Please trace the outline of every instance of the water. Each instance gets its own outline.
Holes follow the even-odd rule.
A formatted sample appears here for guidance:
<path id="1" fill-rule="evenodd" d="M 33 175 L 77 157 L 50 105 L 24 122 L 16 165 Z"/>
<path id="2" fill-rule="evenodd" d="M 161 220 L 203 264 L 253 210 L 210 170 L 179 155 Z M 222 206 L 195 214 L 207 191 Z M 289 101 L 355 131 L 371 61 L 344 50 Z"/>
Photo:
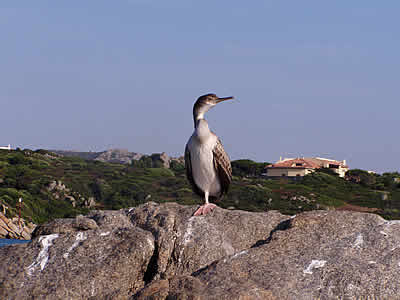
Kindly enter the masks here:
<path id="1" fill-rule="evenodd" d="M 21 244 L 26 243 L 31 241 L 29 240 L 25 240 L 9 239 L 0 239 L 0 247 L 13 244 Z"/>

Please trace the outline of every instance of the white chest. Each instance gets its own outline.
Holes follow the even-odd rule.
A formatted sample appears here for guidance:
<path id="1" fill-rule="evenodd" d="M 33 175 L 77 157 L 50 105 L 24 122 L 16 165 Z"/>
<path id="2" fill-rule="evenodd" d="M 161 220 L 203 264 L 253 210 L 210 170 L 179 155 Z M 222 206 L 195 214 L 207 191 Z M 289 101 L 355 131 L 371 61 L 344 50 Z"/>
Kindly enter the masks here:
<path id="1" fill-rule="evenodd" d="M 193 134 L 188 143 L 188 148 L 190 152 L 191 162 L 192 171 L 194 180 L 196 184 L 201 190 L 206 191 L 215 196 L 219 194 L 221 188 L 219 180 L 216 172 L 214 167 L 213 156 L 213 149 L 217 141 L 217 137 L 215 135 L 211 135 L 206 139 L 201 140 L 197 138 L 196 134 Z"/>

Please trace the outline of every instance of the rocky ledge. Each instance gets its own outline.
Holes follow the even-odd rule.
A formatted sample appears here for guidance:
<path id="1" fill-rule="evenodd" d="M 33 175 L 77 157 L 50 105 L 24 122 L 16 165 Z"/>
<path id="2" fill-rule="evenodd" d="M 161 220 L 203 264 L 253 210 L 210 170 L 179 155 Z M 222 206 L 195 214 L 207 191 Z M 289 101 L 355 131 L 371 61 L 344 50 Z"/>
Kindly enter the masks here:
<path id="1" fill-rule="evenodd" d="M 0 238 L 15 239 L 23 239 L 27 240 L 31 239 L 31 234 L 36 226 L 34 223 L 26 221 L 22 218 L 18 219 L 18 217 L 8 218 L 2 213 L 0 211 Z"/>
<path id="2" fill-rule="evenodd" d="M 226 210 L 217 208 L 208 216 L 192 217 L 195 206 L 182 206 L 174 203 L 158 204 L 150 202 L 138 207 L 117 211 L 94 211 L 88 215 L 72 219 L 59 219 L 37 228 L 33 234 L 33 240 L 28 244 L 7 246 L 0 249 L 0 299 L 400 299 L 400 221 L 389 222 L 374 214 L 343 211 L 312 211 L 293 216 L 286 216 L 274 211 L 259 213 Z"/>

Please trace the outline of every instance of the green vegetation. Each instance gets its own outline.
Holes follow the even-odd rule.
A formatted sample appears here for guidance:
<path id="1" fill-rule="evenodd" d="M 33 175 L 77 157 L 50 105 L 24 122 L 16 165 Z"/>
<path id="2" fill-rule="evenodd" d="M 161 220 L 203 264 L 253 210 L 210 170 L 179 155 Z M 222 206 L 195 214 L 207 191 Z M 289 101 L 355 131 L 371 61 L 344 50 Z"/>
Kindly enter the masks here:
<path id="1" fill-rule="evenodd" d="M 232 171 L 235 176 L 246 177 L 256 177 L 260 176 L 261 173 L 263 173 L 265 166 L 270 164 L 266 162 L 262 163 L 255 162 L 251 160 L 247 159 L 242 159 L 240 160 L 236 160 L 231 163 L 232 167 Z"/>
<path id="2" fill-rule="evenodd" d="M 61 157 L 45 150 L 20 150 L 14 151 L 0 150 L 0 204 L 8 205 L 7 216 L 15 216 L 18 212 L 18 199 L 23 198 L 22 217 L 40 223 L 59 217 L 70 217 L 88 212 L 90 204 L 89 199 L 95 200 L 95 209 L 117 209 L 139 205 L 148 201 L 163 202 L 173 201 L 183 204 L 199 204 L 203 201 L 193 194 L 185 176 L 184 165 L 172 160 L 170 169 L 165 169 L 155 156 L 147 156 L 129 165 L 114 164 L 74 157 Z M 350 170 L 348 180 L 340 178 L 326 170 L 321 170 L 294 181 L 286 179 L 266 179 L 260 175 L 266 163 L 257 163 L 250 160 L 239 160 L 231 162 L 234 176 L 229 193 L 218 205 L 225 208 L 231 208 L 253 211 L 278 210 L 286 214 L 293 214 L 303 211 L 315 209 L 323 209 L 350 205 L 376 209 L 378 213 L 387 218 L 400 219 L 400 190 L 399 173 L 371 174 L 362 170 Z"/>

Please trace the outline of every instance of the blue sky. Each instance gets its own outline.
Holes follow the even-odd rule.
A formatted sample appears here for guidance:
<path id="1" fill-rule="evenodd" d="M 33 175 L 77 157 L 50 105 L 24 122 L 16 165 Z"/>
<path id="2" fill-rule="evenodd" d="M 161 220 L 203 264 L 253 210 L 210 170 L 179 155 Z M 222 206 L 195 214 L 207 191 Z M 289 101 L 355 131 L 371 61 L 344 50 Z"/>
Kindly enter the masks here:
<path id="1" fill-rule="evenodd" d="M 142 153 L 166 152 L 174 156 L 181 155 L 192 130 L 192 105 L 199 95 L 212 92 L 220 96 L 235 96 L 236 100 L 218 105 L 206 115 L 211 127 L 221 138 L 232 159 L 249 158 L 258 161 L 275 162 L 279 157 L 318 156 L 347 160 L 350 167 L 382 172 L 400 170 L 399 112 L 400 60 L 399 18 L 400 2 L 396 1 L 290 1 L 157 1 L 153 0 L 85 1 L 3 1 L 0 5 L 0 109 L 2 122 L 0 144 L 23 148 L 70 149 L 85 151 L 100 151 L 111 148 L 123 148 Z"/>

